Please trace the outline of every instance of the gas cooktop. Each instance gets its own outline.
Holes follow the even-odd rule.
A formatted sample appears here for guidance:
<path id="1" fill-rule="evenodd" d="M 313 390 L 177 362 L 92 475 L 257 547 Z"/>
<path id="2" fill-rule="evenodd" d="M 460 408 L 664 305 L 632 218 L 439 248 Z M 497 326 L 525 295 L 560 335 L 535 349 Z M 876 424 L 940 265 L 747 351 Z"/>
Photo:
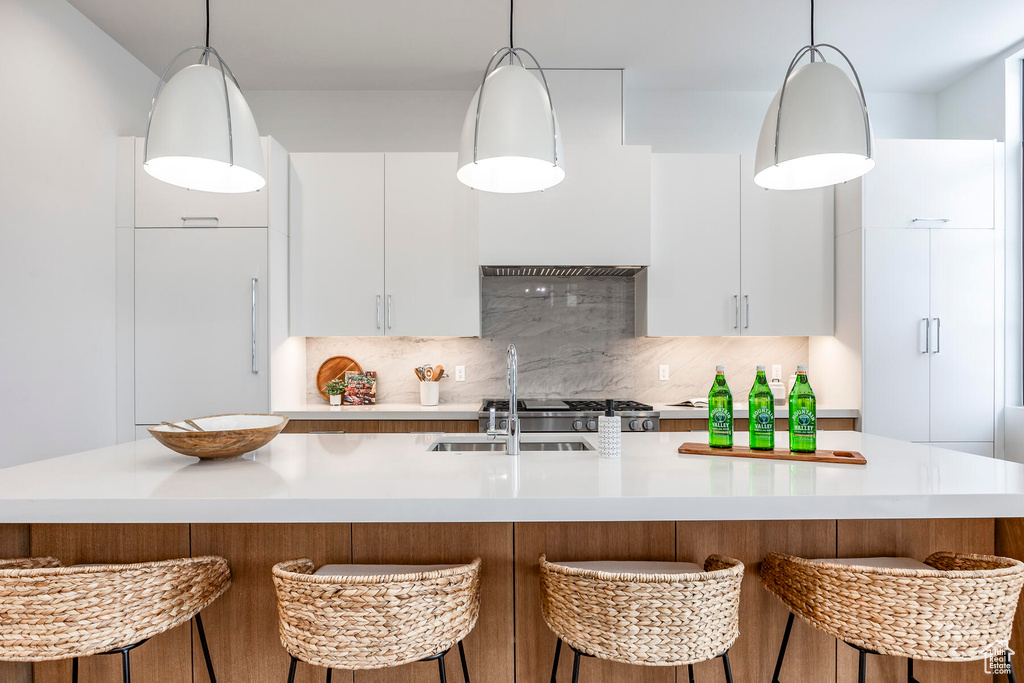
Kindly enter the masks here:
<path id="1" fill-rule="evenodd" d="M 597 431 L 597 417 L 606 413 L 606 399 L 526 399 L 516 401 L 522 432 Z M 658 431 L 660 426 L 660 413 L 654 411 L 653 406 L 636 401 L 615 399 L 613 403 L 613 409 L 616 415 L 622 418 L 623 431 Z M 486 431 L 490 418 L 490 411 L 494 409 L 497 426 L 504 428 L 509 410 L 509 401 L 505 399 L 484 399 L 479 415 L 480 431 Z"/>

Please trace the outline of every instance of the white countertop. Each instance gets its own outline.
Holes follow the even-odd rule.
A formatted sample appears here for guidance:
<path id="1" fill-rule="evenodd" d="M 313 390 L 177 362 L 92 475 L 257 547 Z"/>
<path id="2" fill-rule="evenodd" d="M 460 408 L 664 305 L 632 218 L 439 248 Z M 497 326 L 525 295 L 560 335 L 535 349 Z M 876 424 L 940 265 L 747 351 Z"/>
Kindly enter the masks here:
<path id="1" fill-rule="evenodd" d="M 331 406 L 325 402 L 316 402 L 281 410 L 274 410 L 273 413 L 299 420 L 351 420 L 382 419 L 405 420 L 477 420 L 481 405 L 481 401 L 469 403 L 441 403 L 436 406 L 427 407 L 414 403 L 382 403 L 364 406 Z M 662 404 L 653 404 L 653 408 L 661 413 L 661 419 L 708 419 L 707 408 L 685 408 Z M 858 409 L 840 408 L 819 408 L 816 413 L 819 418 L 859 418 Z M 736 403 L 733 415 L 738 418 L 747 418 L 749 414 L 745 403 Z M 788 418 L 788 407 L 776 407 L 775 412 L 778 418 Z"/>
<path id="2" fill-rule="evenodd" d="M 705 433 L 660 433 L 624 434 L 621 460 L 600 459 L 595 452 L 525 452 L 518 457 L 492 453 L 433 453 L 426 450 L 435 440 L 480 439 L 478 435 L 445 436 L 426 434 L 285 434 L 246 459 L 205 463 L 170 452 L 152 438 L 0 470 L 0 522 L 330 522 L 695 520 L 1010 517 L 1024 516 L 1024 465 L 853 432 L 819 432 L 819 447 L 861 451 L 869 461 L 867 466 L 816 464 L 677 454 L 681 440 L 706 440 Z M 524 435 L 524 441 L 550 439 L 554 435 Z M 567 439 L 589 439 L 593 436 L 563 435 Z M 737 434 L 737 443 L 745 443 L 746 434 Z"/>

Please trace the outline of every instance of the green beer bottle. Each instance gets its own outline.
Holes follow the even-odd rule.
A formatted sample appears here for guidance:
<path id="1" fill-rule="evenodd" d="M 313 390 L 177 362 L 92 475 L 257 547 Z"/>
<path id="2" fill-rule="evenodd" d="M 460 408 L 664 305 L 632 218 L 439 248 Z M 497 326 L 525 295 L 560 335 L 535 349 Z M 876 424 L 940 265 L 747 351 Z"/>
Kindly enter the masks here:
<path id="1" fill-rule="evenodd" d="M 709 421 L 709 446 L 719 448 L 731 448 L 733 444 L 733 401 L 732 394 L 726 382 L 724 366 L 720 365 L 716 367 L 716 377 L 708 397 Z"/>
<path id="2" fill-rule="evenodd" d="M 789 397 L 789 416 L 790 450 L 794 452 L 814 452 L 816 448 L 816 400 L 812 389 L 808 381 L 806 366 L 800 365 L 797 369 L 797 378 Z"/>
<path id="3" fill-rule="evenodd" d="M 774 397 L 766 379 L 765 366 L 758 364 L 756 378 L 748 396 L 749 420 L 749 445 L 752 450 L 774 450 Z"/>

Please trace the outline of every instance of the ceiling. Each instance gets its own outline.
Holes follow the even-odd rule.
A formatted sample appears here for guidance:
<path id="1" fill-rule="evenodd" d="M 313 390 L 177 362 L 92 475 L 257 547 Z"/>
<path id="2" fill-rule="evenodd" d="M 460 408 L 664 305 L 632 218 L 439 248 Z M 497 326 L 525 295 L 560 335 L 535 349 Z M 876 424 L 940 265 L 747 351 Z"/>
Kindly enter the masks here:
<path id="1" fill-rule="evenodd" d="M 212 0 L 211 42 L 232 68 L 244 89 L 274 90 L 405 89 L 470 89 L 476 85 L 491 53 L 508 42 L 508 3 L 494 0 Z M 808 3 L 804 0 L 520 0 L 515 5 L 516 44 L 530 50 L 545 68 L 626 68 L 626 87 L 708 90 L 770 91 L 778 87 L 791 57 L 808 39 Z M 867 90 L 877 92 L 936 92 L 1024 36 L 1024 1 L 1011 0 L 817 0 L 816 39 L 843 48 L 858 68 Z M 70 0 L 71 4 L 158 74 L 182 47 L 203 43 L 205 0 Z"/>

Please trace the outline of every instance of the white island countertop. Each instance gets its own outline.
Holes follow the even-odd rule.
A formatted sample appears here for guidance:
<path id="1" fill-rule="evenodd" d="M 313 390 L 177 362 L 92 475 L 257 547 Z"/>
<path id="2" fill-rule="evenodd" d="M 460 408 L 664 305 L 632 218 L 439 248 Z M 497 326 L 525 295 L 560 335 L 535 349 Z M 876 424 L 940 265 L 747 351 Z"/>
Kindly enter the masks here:
<path id="1" fill-rule="evenodd" d="M 862 451 L 869 463 L 865 466 L 822 464 L 677 454 L 681 440 L 706 441 L 706 433 L 625 433 L 621 460 L 600 459 L 595 452 L 525 452 L 517 458 L 500 453 L 427 451 L 434 440 L 480 440 L 480 435 L 390 434 L 285 434 L 245 459 L 206 463 L 171 452 L 151 438 L 0 470 L 0 522 L 378 522 L 852 519 L 887 518 L 1024 517 L 1024 465 L 853 432 L 820 432 L 819 447 Z M 550 440 L 560 435 L 527 435 L 523 440 Z M 561 435 L 567 439 L 594 439 L 589 436 Z M 737 444 L 745 441 L 746 434 L 737 434 Z"/>

